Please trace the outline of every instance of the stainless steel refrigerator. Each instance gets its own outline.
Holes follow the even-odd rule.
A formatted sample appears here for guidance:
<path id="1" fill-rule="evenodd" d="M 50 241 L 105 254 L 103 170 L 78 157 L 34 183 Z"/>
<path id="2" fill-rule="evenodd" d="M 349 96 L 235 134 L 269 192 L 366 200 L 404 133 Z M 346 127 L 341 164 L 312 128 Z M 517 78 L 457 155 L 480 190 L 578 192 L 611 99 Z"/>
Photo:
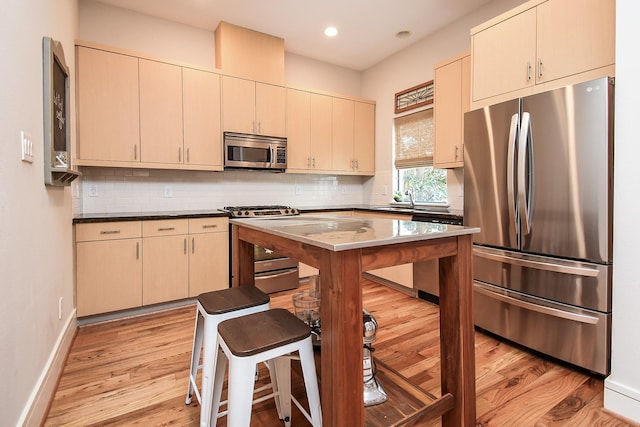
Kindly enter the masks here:
<path id="1" fill-rule="evenodd" d="M 535 350 L 603 375 L 609 374 L 611 321 L 613 196 L 613 78 L 602 78 L 595 80 L 478 109 L 465 114 L 464 224 L 480 227 L 481 232 L 474 237 L 474 276 L 475 322 L 478 327 Z"/>

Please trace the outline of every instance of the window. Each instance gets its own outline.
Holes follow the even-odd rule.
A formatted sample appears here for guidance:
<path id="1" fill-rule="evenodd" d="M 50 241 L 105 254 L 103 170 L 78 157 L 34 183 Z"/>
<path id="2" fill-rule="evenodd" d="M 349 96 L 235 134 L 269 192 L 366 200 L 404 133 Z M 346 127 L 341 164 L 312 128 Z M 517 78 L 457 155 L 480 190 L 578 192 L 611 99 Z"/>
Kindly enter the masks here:
<path id="1" fill-rule="evenodd" d="M 446 171 L 433 168 L 433 109 L 429 108 L 415 113 L 395 118 L 394 123 L 395 152 L 394 163 L 397 173 L 396 191 L 404 194 L 408 189 L 413 193 L 415 202 L 428 203 L 447 203 L 447 188 Z M 408 201 L 408 196 L 403 198 Z"/>

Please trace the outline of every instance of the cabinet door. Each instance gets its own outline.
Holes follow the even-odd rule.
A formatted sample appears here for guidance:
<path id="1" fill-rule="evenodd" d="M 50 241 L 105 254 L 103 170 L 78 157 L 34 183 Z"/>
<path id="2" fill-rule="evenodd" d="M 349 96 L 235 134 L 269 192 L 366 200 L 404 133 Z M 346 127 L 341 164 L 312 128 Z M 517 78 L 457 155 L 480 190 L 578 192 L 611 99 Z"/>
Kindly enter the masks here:
<path id="1" fill-rule="evenodd" d="M 355 166 L 353 154 L 354 138 L 354 101 L 338 98 L 333 98 L 332 113 L 332 157 L 333 155 L 332 169 L 336 171 L 352 171 Z"/>
<path id="2" fill-rule="evenodd" d="M 540 83 L 614 64 L 615 60 L 615 0 L 550 0 L 538 6 L 538 29 L 537 33 L 538 41 L 538 67 L 536 75 L 537 82 Z"/>
<path id="3" fill-rule="evenodd" d="M 146 305 L 175 300 L 188 297 L 188 266 L 187 235 L 172 235 L 159 237 L 144 237 L 143 242 L 144 257 L 143 262 L 143 304 Z"/>
<path id="4" fill-rule="evenodd" d="M 136 239 L 125 239 L 78 242 L 76 246 L 76 283 L 77 313 L 79 317 L 142 306 L 142 256 L 141 239 Z"/>
<path id="5" fill-rule="evenodd" d="M 310 145 L 311 135 L 310 124 L 311 120 L 310 109 L 310 92 L 293 89 L 287 89 L 287 120 L 286 124 L 287 130 L 287 169 L 294 170 L 306 170 L 310 168 Z"/>
<path id="6" fill-rule="evenodd" d="M 77 155 L 80 160 L 139 161 L 138 146 L 140 138 L 139 115 L 138 59 L 134 57 L 78 46 L 77 51 L 77 88 L 78 146 Z"/>
<path id="7" fill-rule="evenodd" d="M 310 94 L 310 112 L 311 144 L 310 149 L 311 165 L 311 169 L 322 170 L 327 171 L 331 170 L 332 164 L 332 98 L 328 96 L 312 93 Z"/>
<path id="8" fill-rule="evenodd" d="M 184 164 L 222 166 L 221 120 L 220 97 L 220 78 L 218 74 L 187 68 L 183 68 L 183 100 L 184 122 Z"/>
<path id="9" fill-rule="evenodd" d="M 355 168 L 358 173 L 365 174 L 374 174 L 375 170 L 375 105 L 361 102 L 355 102 L 354 131 L 354 150 Z"/>
<path id="10" fill-rule="evenodd" d="M 532 8 L 477 33 L 472 36 L 473 62 L 473 99 L 478 100 L 525 88 L 534 84 L 536 49 L 536 9 Z"/>
<path id="11" fill-rule="evenodd" d="M 140 121 L 141 161 L 153 163 L 182 163 L 183 156 L 182 97 L 182 72 L 181 67 L 159 62 L 140 59 Z"/>
<path id="12" fill-rule="evenodd" d="M 255 108 L 256 112 L 256 121 L 257 125 L 256 132 L 258 134 L 272 136 L 286 136 L 286 104 L 287 92 L 285 87 L 256 82 L 256 96 L 256 104 Z"/>
<path id="13" fill-rule="evenodd" d="M 255 113 L 255 82 L 250 80 L 241 79 L 227 76 L 222 76 L 222 109 L 223 131 L 246 133 L 252 134 L 256 132 Z"/>
<path id="14" fill-rule="evenodd" d="M 194 234 L 190 235 L 189 274 L 189 296 L 195 297 L 202 293 L 217 290 L 224 289 L 229 287 L 229 244 L 228 233 L 220 232 L 212 233 Z"/>

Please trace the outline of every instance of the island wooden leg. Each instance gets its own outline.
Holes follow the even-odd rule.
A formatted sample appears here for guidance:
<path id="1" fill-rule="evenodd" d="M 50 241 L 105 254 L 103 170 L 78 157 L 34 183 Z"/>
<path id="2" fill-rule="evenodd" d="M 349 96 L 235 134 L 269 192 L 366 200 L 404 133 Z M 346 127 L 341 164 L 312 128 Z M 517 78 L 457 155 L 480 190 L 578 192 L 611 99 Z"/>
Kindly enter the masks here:
<path id="1" fill-rule="evenodd" d="M 324 251 L 320 262 L 322 342 L 321 355 L 321 401 L 324 426 L 339 427 L 351 427 L 364 426 L 363 374 L 362 361 L 362 296 L 361 273 L 361 254 L 359 249 L 348 251 L 334 252 Z"/>
<path id="2" fill-rule="evenodd" d="M 441 258 L 439 262 L 440 274 L 440 331 L 441 353 L 441 380 L 442 394 L 451 393 L 454 397 L 454 408 L 442 417 L 442 423 L 443 427 L 465 426 L 469 427 L 475 426 L 476 416 L 475 366 L 472 267 L 472 243 L 471 236 L 467 235 L 457 237 L 458 250 L 456 256 Z"/>

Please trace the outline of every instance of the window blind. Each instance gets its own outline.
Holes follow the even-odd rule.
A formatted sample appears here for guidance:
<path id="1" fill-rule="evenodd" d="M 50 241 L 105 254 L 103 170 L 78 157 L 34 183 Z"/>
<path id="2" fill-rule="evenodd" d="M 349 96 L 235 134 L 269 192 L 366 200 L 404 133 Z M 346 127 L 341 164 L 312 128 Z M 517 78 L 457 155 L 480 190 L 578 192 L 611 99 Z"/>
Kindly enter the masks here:
<path id="1" fill-rule="evenodd" d="M 433 137 L 434 133 L 433 110 L 434 109 L 430 108 L 419 112 L 399 117 L 394 119 L 395 143 L 395 158 L 394 162 L 397 169 L 411 168 L 429 166 L 433 165 Z"/>

